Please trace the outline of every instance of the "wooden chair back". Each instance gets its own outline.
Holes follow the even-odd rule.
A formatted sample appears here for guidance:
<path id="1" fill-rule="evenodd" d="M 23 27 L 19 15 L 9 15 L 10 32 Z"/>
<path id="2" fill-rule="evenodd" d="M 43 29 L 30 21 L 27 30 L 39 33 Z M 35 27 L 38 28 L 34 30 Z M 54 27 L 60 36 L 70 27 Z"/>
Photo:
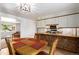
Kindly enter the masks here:
<path id="1" fill-rule="evenodd" d="M 52 44 L 50 48 L 49 55 L 54 55 L 56 50 L 56 47 L 58 42 L 58 38 L 54 38 L 56 39 L 52 42 Z"/>
<path id="2" fill-rule="evenodd" d="M 15 55 L 15 52 L 11 41 L 10 38 L 5 38 L 5 39 L 9 52 L 10 55 Z"/>

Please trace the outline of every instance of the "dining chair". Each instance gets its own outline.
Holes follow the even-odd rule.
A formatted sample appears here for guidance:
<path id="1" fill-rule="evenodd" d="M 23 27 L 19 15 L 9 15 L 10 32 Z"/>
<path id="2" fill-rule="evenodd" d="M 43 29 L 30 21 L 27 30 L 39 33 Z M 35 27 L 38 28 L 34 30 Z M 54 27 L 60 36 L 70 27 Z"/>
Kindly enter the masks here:
<path id="1" fill-rule="evenodd" d="M 56 47 L 58 42 L 58 38 L 53 41 L 51 46 L 50 47 L 49 53 L 48 53 L 44 51 L 39 52 L 37 55 L 54 55 L 56 50 Z"/>
<path id="2" fill-rule="evenodd" d="M 9 55 L 15 55 L 15 53 L 11 40 L 8 36 L 7 38 L 5 38 L 6 43 L 9 51 Z"/>

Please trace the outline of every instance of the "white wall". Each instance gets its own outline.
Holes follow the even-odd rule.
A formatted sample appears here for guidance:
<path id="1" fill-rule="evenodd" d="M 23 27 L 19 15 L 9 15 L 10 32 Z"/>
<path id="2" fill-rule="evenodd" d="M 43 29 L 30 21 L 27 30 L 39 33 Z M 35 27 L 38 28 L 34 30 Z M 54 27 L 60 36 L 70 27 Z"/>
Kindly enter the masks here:
<path id="1" fill-rule="evenodd" d="M 30 37 L 34 37 L 34 36 L 36 32 L 36 26 L 35 21 L 28 19 L 22 19 L 21 22 L 21 38 Z"/>
<path id="2" fill-rule="evenodd" d="M 0 22 L 0 50 L 1 48 L 1 21 Z M 0 19 L 1 20 L 1 17 Z"/>
<path id="3" fill-rule="evenodd" d="M 16 31 L 19 32 L 20 32 L 20 23 L 16 23 Z"/>

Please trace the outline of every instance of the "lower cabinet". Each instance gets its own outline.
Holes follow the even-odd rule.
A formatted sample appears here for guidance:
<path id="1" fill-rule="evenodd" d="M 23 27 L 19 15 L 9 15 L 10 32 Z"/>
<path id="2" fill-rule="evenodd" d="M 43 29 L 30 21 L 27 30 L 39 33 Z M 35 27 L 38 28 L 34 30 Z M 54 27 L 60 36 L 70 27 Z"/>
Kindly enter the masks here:
<path id="1" fill-rule="evenodd" d="M 63 38 L 59 39 L 57 46 L 57 48 L 63 49 L 71 52 L 78 53 L 79 53 L 79 39 L 71 38 Z M 51 46 L 52 44 L 55 38 L 56 37 L 54 37 L 51 35 L 36 35 L 36 38 L 44 40 L 48 42 L 48 46 L 52 47 Z"/>
<path id="2" fill-rule="evenodd" d="M 60 48 L 64 49 L 71 52 L 79 53 L 79 39 L 60 39 L 57 47 Z"/>

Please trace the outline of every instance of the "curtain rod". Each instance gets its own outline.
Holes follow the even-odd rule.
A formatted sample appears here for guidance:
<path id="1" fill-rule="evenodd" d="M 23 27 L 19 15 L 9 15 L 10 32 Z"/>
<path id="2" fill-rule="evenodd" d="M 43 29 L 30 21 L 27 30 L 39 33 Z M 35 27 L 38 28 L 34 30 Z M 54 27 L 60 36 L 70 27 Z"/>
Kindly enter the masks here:
<path id="1" fill-rule="evenodd" d="M 58 16 L 46 18 L 38 20 L 36 21 L 40 21 L 49 19 L 56 18 L 68 16 L 72 15 L 79 14 L 79 12 L 77 12 L 75 13 L 67 14 Z"/>

